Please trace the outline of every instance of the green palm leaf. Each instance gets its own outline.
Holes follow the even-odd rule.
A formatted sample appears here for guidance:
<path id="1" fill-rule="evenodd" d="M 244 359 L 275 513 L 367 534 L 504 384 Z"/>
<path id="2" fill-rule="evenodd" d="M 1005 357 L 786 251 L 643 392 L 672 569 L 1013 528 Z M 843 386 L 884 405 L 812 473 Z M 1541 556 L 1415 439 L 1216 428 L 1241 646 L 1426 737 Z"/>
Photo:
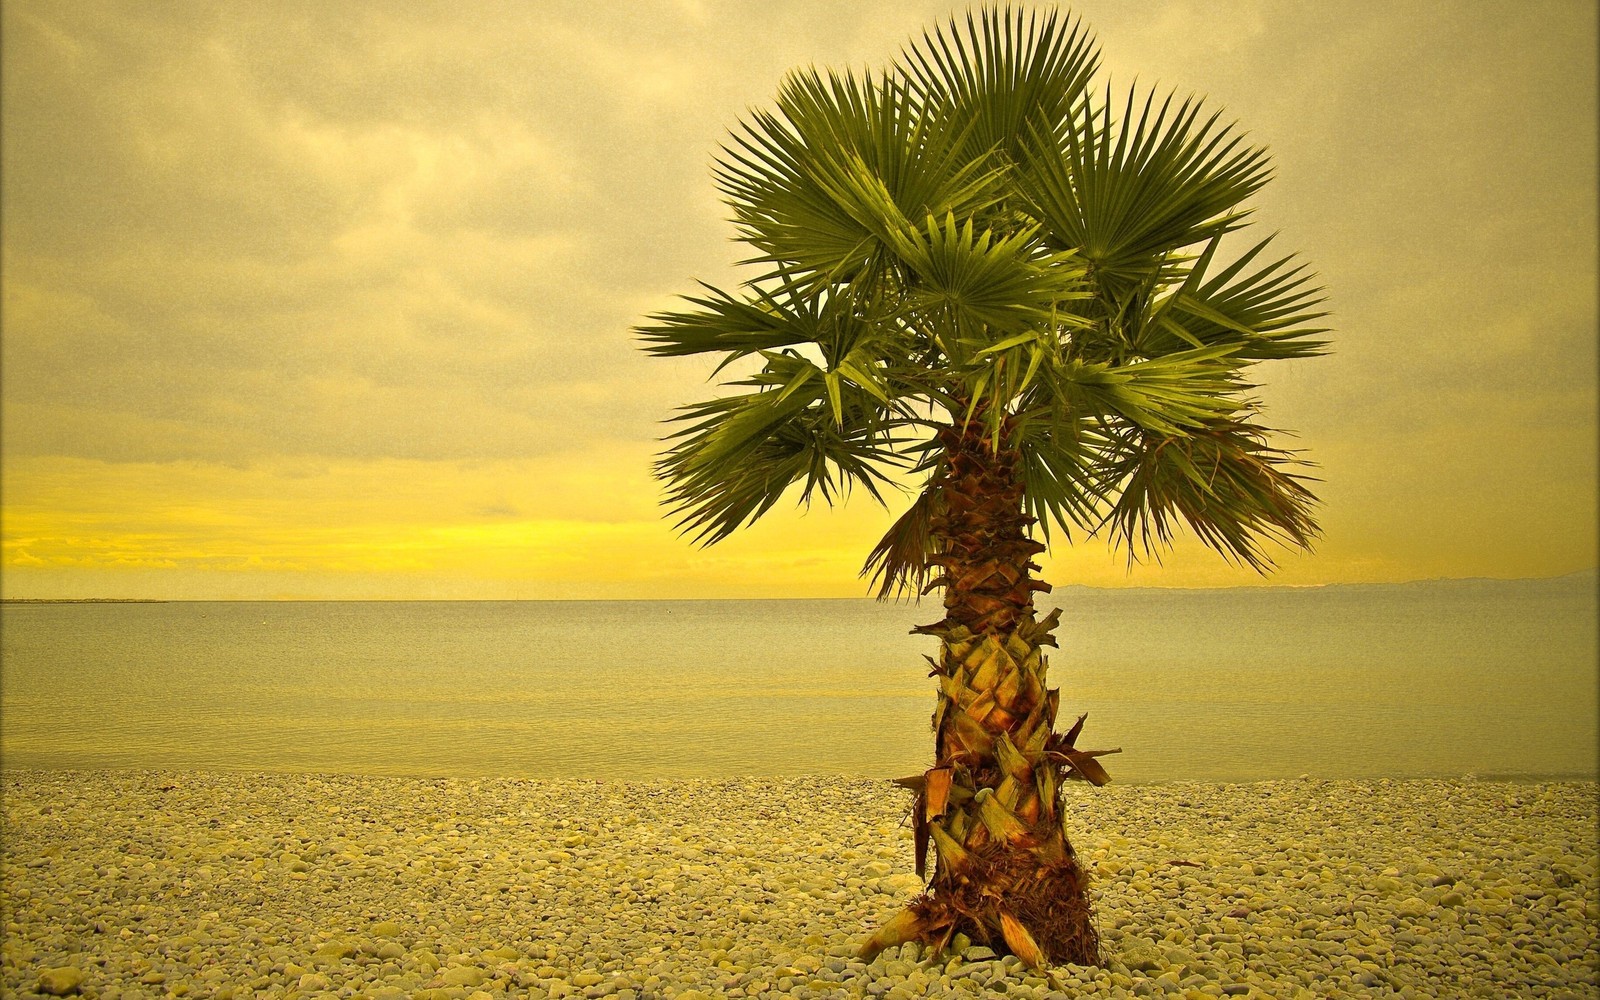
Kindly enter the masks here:
<path id="1" fill-rule="evenodd" d="M 1161 436 L 1133 430 L 1119 438 L 1120 454 L 1111 455 L 1101 470 L 1108 490 L 1119 495 L 1102 522 L 1115 543 L 1126 548 L 1129 558 L 1158 556 L 1170 546 L 1177 519 L 1181 518 L 1203 543 L 1230 559 L 1263 572 L 1274 565 L 1262 543 L 1269 541 L 1309 549 L 1317 531 L 1312 511 L 1316 499 L 1306 484 L 1314 480 L 1289 470 L 1308 465 L 1292 452 L 1267 445 L 1265 428 L 1237 420 L 1219 420 L 1180 436 Z"/>
<path id="2" fill-rule="evenodd" d="M 1015 9 L 985 9 L 975 18 L 969 14 L 963 27 L 953 20 L 906 50 L 898 66 L 921 105 L 945 119 L 965 123 L 962 147 L 968 160 L 991 158 L 1005 165 L 1017 161 L 1022 143 L 1033 133 L 1053 134 L 1069 126 L 1083 114 L 1087 86 L 1099 62 L 1092 40 L 1076 21 L 1068 23 L 1055 11 L 1042 14 Z"/>
<path id="3" fill-rule="evenodd" d="M 1047 542 L 1057 530 L 1065 542 L 1071 542 L 1074 527 L 1089 532 L 1099 523 L 1105 498 L 1101 485 L 1100 464 L 1108 443 L 1103 421 L 1086 418 L 1072 420 L 1046 406 L 1020 412 L 1012 424 L 1015 430 L 1014 444 L 1018 452 L 1024 488 L 1024 501 L 1028 514 L 1036 519 Z"/>
<path id="4" fill-rule="evenodd" d="M 1119 365 L 1073 359 L 1054 362 L 1040 381 L 1041 388 L 1068 413 L 1094 415 L 1106 419 L 1118 418 L 1153 433 L 1174 435 L 1203 426 L 1220 415 L 1233 412 L 1241 405 L 1234 395 L 1245 387 L 1236 376 L 1243 363 L 1234 357 L 1235 346 L 1223 343 Z"/>
<path id="5" fill-rule="evenodd" d="M 1293 257 L 1283 257 L 1248 273 L 1244 272 L 1272 239 L 1262 240 L 1208 281 L 1175 298 L 1172 320 L 1203 344 L 1239 339 L 1231 335 L 1243 330 L 1246 334 L 1236 355 L 1240 359 L 1257 360 L 1312 357 L 1325 353 L 1326 341 L 1312 339 L 1328 329 L 1310 325 L 1328 314 L 1316 308 L 1323 301 L 1322 288 L 1310 285 L 1312 278 L 1304 265 L 1293 266 Z M 1204 277 L 1215 242 L 1194 268 L 1196 276 Z"/>
<path id="6" fill-rule="evenodd" d="M 723 152 L 715 174 L 733 212 L 742 239 L 761 252 L 752 262 L 786 266 L 827 283 L 852 280 L 870 268 L 886 235 L 885 226 L 909 227 L 905 219 L 952 212 L 966 217 L 994 201 L 994 171 L 962 157 L 960 135 L 920 113 L 914 97 L 899 83 L 808 71 L 790 75 L 780 92 L 777 113 L 758 112 Z"/>
<path id="7" fill-rule="evenodd" d="M 1027 147 L 1018 181 L 1036 216 L 1046 225 L 1051 245 L 1080 252 L 1113 295 L 1155 272 L 1174 252 L 1217 237 L 1237 227 L 1243 217 L 1237 206 L 1269 180 L 1270 168 L 1263 150 L 1246 147 L 1231 126 L 1219 126 L 1220 112 L 1201 120 L 1201 102 L 1188 98 L 1174 107 L 1171 95 L 1157 107 L 1152 93 L 1140 109 L 1130 88 L 1120 129 L 1112 118 L 1109 92 L 1099 115 L 1060 135 L 1036 131 Z"/>
<path id="8" fill-rule="evenodd" d="M 673 421 L 683 425 L 668 435 L 669 448 L 656 463 L 657 475 L 671 483 L 666 502 L 679 514 L 678 527 L 705 545 L 717 541 L 764 514 L 796 483 L 802 484 L 801 503 L 819 494 L 829 504 L 858 484 L 882 504 L 880 484 L 888 482 L 885 470 L 905 466 L 897 430 L 905 421 L 886 412 L 872 395 L 845 381 L 835 387 L 837 402 L 830 398 L 826 373 L 809 360 L 793 352 L 763 352 L 767 363 L 761 372 L 732 384 L 756 389 L 685 406 Z"/>
<path id="9" fill-rule="evenodd" d="M 693 311 L 653 313 L 649 317 L 650 322 L 635 328 L 647 351 L 655 356 L 684 356 L 702 353 L 725 353 L 731 361 L 754 353 L 821 341 L 826 300 L 793 296 L 776 297 L 755 286 L 751 299 L 738 299 L 715 287 L 704 285 L 709 295 L 686 298 L 700 309 Z"/>
<path id="10" fill-rule="evenodd" d="M 1087 296 L 1082 287 L 1083 267 L 1072 255 L 1041 252 L 1030 228 L 1006 234 L 977 230 L 971 218 L 959 225 L 953 214 L 947 213 L 941 223 L 929 215 L 924 229 L 907 231 L 894 247 L 917 282 L 911 292 L 913 303 L 939 316 L 936 325 L 953 331 L 962 348 L 949 341 L 944 345 L 949 360 L 957 365 L 971 360 L 977 352 L 993 350 L 997 339 L 1021 331 L 1039 330 L 1063 304 Z"/>

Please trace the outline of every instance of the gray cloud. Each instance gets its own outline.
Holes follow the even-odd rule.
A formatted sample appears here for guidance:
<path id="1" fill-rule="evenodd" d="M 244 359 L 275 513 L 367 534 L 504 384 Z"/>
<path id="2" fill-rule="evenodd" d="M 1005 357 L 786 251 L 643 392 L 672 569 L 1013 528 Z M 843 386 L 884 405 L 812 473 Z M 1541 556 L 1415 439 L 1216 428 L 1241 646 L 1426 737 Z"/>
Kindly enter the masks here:
<path id="1" fill-rule="evenodd" d="M 628 327 L 700 278 L 726 282 L 738 253 L 709 180 L 713 149 L 748 106 L 767 104 L 790 66 L 882 64 L 908 37 L 948 13 L 945 4 L 739 6 L 723 4 L 60 4 L 15 0 L 4 9 L 4 447 L 9 454 L 244 463 L 273 456 L 460 459 L 525 457 L 600 441 L 650 439 L 671 406 L 703 393 L 704 365 L 646 360 L 629 343 Z M 1372 481 L 1399 440 L 1431 452 L 1451 490 L 1473 490 L 1469 478 L 1536 476 L 1553 465 L 1593 476 L 1595 383 L 1595 7 L 1581 3 L 1286 4 L 1170 2 L 1157 7 L 1091 0 L 1075 7 L 1098 34 L 1115 88 L 1139 80 L 1206 95 L 1274 151 L 1279 176 L 1258 199 L 1259 221 L 1314 265 L 1330 287 L 1336 355 L 1267 372 L 1270 413 L 1304 432 L 1300 444 L 1331 457 L 1329 481 Z M 1532 454 L 1486 456 L 1478 446 L 1520 428 L 1538 428 Z M 1592 483 L 1565 493 L 1572 517 L 1593 506 Z"/>

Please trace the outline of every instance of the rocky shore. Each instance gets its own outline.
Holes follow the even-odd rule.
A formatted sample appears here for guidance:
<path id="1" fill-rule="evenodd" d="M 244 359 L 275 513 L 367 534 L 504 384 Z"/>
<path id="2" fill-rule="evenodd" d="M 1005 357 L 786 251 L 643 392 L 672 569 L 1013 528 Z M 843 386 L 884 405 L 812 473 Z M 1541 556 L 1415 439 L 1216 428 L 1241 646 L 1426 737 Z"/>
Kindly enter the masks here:
<path id="1" fill-rule="evenodd" d="M 916 893 L 905 793 L 886 782 L 839 778 L 620 782 L 404 779 L 344 776 L 15 771 L 4 773 L 2 994 L 125 997 L 593 998 L 1016 996 L 1020 997 L 1597 997 L 1597 795 L 1595 782 L 1287 781 L 1232 785 L 1180 784 L 1067 788 L 1077 849 L 1088 859 L 1108 962 L 1104 968 L 1061 967 L 1044 978 L 977 946 L 935 963 L 909 945 L 862 964 L 853 945 Z"/>

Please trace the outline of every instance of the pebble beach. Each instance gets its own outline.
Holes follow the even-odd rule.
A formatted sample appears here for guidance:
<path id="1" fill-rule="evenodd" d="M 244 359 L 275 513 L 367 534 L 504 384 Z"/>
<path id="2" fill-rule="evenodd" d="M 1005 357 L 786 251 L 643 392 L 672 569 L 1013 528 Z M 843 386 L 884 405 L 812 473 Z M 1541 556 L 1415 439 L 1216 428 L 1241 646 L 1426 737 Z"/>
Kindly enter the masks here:
<path id="1" fill-rule="evenodd" d="M 215 773 L 7 771 L 3 791 L 3 948 L 0 987 L 5 996 L 172 997 L 342 997 L 489 1000 L 503 996 L 686 1000 L 714 997 L 1223 997 L 1598 997 L 1597 791 L 1595 782 L 1506 783 L 1463 779 L 1068 786 L 1075 846 L 1089 867 L 1107 964 L 1033 972 L 978 945 L 935 960 L 908 944 L 864 964 L 853 956 L 860 939 L 917 893 L 905 792 L 884 781 L 843 778 L 610 782 Z"/>

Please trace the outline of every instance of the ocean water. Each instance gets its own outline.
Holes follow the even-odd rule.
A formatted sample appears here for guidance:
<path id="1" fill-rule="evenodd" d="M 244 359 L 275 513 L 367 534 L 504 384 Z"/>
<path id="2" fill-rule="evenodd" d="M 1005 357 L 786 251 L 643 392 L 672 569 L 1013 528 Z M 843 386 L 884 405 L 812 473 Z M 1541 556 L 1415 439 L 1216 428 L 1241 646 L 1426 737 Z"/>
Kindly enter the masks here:
<path id="1" fill-rule="evenodd" d="M 0 613 L 0 767 L 225 769 L 447 776 L 637 777 L 846 774 L 887 777 L 916 773 L 930 764 L 933 687 L 925 660 L 937 643 L 907 630 L 940 617 L 936 604 L 882 605 L 865 600 L 628 602 L 294 602 L 4 605 Z M 1104 760 L 1116 781 L 1404 776 L 1591 777 L 1597 772 L 1597 603 L 1595 575 L 1557 579 L 1187 591 L 1066 587 L 1042 599 L 1064 608 L 1050 680 L 1062 689 L 1061 727 L 1088 711 L 1080 746 L 1124 751 Z"/>

